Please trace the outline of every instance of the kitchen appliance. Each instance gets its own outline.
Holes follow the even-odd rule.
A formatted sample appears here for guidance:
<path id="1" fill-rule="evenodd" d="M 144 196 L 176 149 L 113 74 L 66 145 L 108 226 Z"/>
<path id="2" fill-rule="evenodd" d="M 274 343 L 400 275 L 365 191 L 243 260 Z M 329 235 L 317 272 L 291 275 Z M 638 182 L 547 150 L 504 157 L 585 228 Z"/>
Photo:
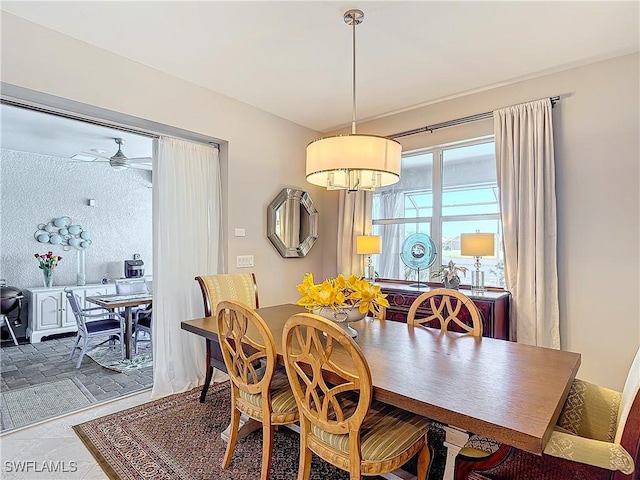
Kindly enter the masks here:
<path id="1" fill-rule="evenodd" d="M 124 273 L 126 278 L 136 278 L 144 276 L 144 261 L 137 259 L 139 260 L 124 260 Z"/>

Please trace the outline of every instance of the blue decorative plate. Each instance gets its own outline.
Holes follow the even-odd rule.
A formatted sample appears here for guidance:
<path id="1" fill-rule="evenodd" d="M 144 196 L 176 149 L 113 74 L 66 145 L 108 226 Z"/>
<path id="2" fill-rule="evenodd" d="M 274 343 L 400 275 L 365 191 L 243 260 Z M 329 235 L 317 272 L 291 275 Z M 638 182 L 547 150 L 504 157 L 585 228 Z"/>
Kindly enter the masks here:
<path id="1" fill-rule="evenodd" d="M 422 233 L 415 233 L 406 238 L 402 245 L 401 258 L 404 264 L 410 268 L 415 269 L 425 269 L 431 266 L 436 261 L 436 252 L 435 245 L 430 236 Z"/>

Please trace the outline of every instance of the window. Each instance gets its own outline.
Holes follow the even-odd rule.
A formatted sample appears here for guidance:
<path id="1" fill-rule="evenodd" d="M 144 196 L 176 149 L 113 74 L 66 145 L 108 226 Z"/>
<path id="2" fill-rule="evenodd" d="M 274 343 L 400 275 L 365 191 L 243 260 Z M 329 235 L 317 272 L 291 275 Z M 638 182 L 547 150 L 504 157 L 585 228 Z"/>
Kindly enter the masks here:
<path id="1" fill-rule="evenodd" d="M 486 139 L 436 147 L 404 154 L 402 159 L 401 180 L 393 185 L 376 189 L 373 194 L 373 233 L 383 237 L 383 252 L 372 257 L 379 278 L 410 280 L 418 280 L 417 272 L 405 266 L 400 257 L 403 241 L 412 233 L 425 233 L 431 237 L 436 247 L 437 257 L 429 272 L 420 272 L 420 281 L 428 281 L 431 273 L 437 271 L 441 265 L 453 260 L 456 264 L 474 270 L 475 257 L 463 257 L 460 253 L 460 234 L 477 232 L 495 233 L 496 255 L 481 258 L 482 269 L 485 273 L 485 286 L 504 286 L 503 263 L 494 141 Z M 460 280 L 466 284 L 470 283 L 470 272 Z"/>

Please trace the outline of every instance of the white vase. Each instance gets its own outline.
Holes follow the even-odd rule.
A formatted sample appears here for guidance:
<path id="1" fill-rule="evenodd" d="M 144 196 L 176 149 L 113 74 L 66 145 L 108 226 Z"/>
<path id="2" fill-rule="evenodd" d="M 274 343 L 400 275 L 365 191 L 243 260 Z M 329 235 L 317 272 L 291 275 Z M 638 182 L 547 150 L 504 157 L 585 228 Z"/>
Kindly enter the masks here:
<path id="1" fill-rule="evenodd" d="M 84 249 L 77 249 L 77 286 L 83 286 L 86 284 L 85 261 L 86 263 L 85 251 Z"/>
<path id="2" fill-rule="evenodd" d="M 335 310 L 329 307 L 323 307 L 313 310 L 314 314 L 321 316 L 334 322 L 343 329 L 354 339 L 357 335 L 357 331 L 350 327 L 347 323 L 361 320 L 366 317 L 366 313 L 361 313 L 357 307 L 339 308 Z"/>

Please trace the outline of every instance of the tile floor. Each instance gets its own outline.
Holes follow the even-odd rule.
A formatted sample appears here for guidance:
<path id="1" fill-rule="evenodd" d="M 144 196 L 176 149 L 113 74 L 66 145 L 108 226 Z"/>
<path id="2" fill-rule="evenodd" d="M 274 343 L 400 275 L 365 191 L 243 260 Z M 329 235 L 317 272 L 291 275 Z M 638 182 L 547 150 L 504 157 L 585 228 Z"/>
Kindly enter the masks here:
<path id="1" fill-rule="evenodd" d="M 75 339 L 75 334 L 69 334 L 52 337 L 39 343 L 30 344 L 23 339 L 17 347 L 11 342 L 3 342 L 0 351 L 0 389 L 3 393 L 48 382 L 69 378 L 79 385 L 92 404 L 96 404 L 149 388 L 153 381 L 151 368 L 133 370 L 123 373 L 104 368 L 85 355 L 80 368 L 75 368 L 78 352 L 72 361 L 68 359 Z M 5 403 L 0 401 L 0 408 L 2 432 L 9 431 L 14 428 Z"/>
<path id="2" fill-rule="evenodd" d="M 72 429 L 71 426 L 138 405 L 149 401 L 150 390 L 134 394 L 36 425 L 0 435 L 0 478 L 9 480 L 20 479 L 49 480 L 104 480 L 109 479 Z"/>

